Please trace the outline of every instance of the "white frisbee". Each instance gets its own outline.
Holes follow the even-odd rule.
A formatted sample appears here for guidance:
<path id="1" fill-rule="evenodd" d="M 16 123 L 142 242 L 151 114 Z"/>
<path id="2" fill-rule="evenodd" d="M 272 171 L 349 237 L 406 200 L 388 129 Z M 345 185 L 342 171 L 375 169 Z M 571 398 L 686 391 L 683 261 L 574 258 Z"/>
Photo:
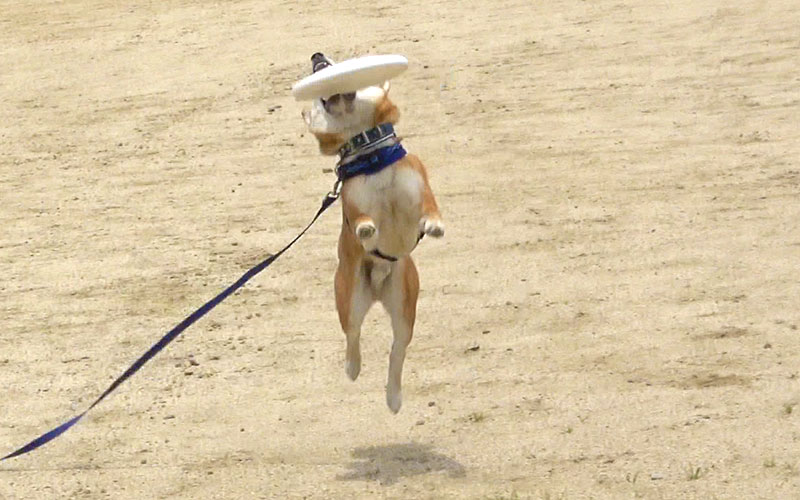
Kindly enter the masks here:
<path id="1" fill-rule="evenodd" d="M 312 100 L 318 98 L 326 98 L 332 95 L 353 92 L 366 87 L 381 84 L 385 81 L 397 76 L 407 69 L 408 61 L 405 57 L 398 55 L 374 55 L 351 59 L 328 66 L 305 78 L 293 85 L 292 92 L 296 100 Z"/>

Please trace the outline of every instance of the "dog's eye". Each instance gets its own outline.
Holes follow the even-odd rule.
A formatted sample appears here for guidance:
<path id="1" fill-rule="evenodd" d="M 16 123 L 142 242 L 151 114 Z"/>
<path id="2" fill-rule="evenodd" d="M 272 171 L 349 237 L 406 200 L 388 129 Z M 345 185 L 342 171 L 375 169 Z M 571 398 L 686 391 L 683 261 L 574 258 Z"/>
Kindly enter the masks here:
<path id="1" fill-rule="evenodd" d="M 340 98 L 340 94 L 336 94 L 328 98 L 327 103 L 334 105 L 338 103 Z"/>
<path id="2" fill-rule="evenodd" d="M 356 95 L 354 92 L 352 93 L 343 94 L 344 99 L 349 102 L 353 101 L 355 99 Z"/>

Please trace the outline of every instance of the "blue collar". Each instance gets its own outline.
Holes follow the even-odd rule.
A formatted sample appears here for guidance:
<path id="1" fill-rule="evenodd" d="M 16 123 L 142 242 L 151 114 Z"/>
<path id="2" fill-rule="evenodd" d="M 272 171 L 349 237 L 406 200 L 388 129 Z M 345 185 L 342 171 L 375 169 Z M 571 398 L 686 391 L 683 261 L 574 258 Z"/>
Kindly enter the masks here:
<path id="1" fill-rule="evenodd" d="M 374 174 L 391 165 L 405 156 L 406 152 L 399 142 L 391 146 L 382 147 L 371 152 L 357 157 L 353 160 L 343 165 L 339 165 L 336 170 L 339 182 L 343 182 L 353 177 L 361 175 L 369 175 Z"/>

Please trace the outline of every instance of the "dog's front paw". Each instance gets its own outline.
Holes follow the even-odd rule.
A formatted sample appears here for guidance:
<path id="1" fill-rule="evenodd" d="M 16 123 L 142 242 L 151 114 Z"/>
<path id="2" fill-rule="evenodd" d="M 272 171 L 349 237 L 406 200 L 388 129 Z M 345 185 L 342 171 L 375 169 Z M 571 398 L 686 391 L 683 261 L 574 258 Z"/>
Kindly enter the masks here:
<path id="1" fill-rule="evenodd" d="M 423 233 L 429 236 L 437 238 L 444 236 L 444 225 L 439 217 L 423 217 L 420 222 L 420 228 Z"/>
<path id="2" fill-rule="evenodd" d="M 362 242 L 370 239 L 374 236 L 377 231 L 375 224 L 371 220 L 359 223 L 356 227 L 356 235 Z"/>

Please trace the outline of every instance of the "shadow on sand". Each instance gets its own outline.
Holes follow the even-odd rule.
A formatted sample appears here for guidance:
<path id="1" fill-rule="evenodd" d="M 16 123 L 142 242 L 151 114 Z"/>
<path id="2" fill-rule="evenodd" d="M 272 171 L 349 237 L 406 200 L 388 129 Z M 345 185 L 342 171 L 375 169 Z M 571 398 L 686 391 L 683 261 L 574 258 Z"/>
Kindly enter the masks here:
<path id="1" fill-rule="evenodd" d="M 458 462 L 444 455 L 432 451 L 432 446 L 413 443 L 406 444 L 397 444 L 356 448 L 351 454 L 355 460 L 348 465 L 350 471 L 337 476 L 337 480 L 351 480 L 376 481 L 383 485 L 390 485 L 402 478 L 436 472 L 445 472 L 451 477 L 465 477 L 465 467 Z"/>

